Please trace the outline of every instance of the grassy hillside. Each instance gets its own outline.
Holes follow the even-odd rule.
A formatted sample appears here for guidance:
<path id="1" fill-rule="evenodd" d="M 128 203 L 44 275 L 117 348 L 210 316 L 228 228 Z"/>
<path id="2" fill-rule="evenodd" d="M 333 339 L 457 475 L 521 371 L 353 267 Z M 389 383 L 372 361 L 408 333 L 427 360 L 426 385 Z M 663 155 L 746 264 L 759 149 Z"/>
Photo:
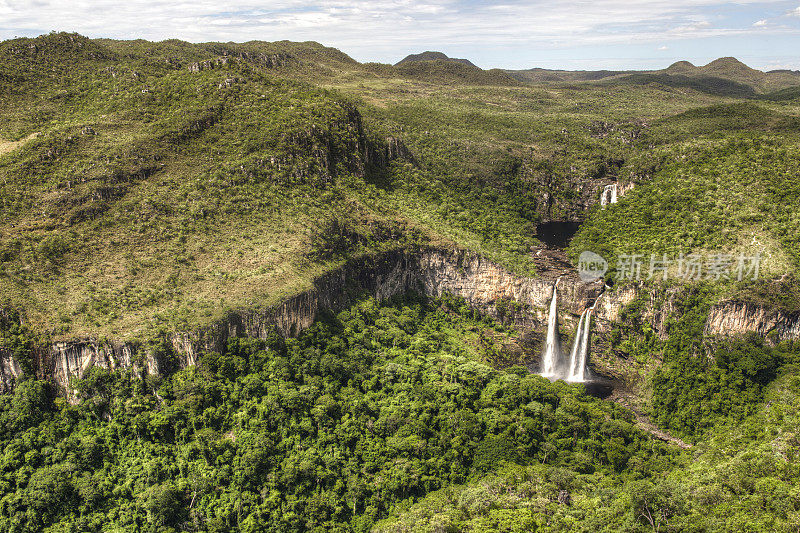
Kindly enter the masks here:
<path id="1" fill-rule="evenodd" d="M 762 74 L 727 58 L 701 68 L 683 62 L 656 73 L 588 73 L 543 80 L 442 60 L 406 62 L 398 66 L 358 63 L 341 52 L 313 42 L 198 43 L 95 40 L 64 33 L 0 42 L 0 348 L 18 359 L 24 374 L 12 393 L 0 396 L 0 529 L 11 531 L 368 531 L 693 531 L 797 530 L 796 495 L 798 345 L 754 338 L 718 339 L 703 334 L 708 308 L 722 297 L 753 301 L 787 312 L 800 312 L 799 99 L 789 72 Z M 593 357 L 613 358 L 648 389 L 636 402 L 655 423 L 695 445 L 688 452 L 651 438 L 652 429 L 626 408 L 587 396 L 581 387 L 549 382 L 521 367 L 507 368 L 506 343 L 520 335 L 452 300 L 363 301 L 335 316 L 326 314 L 296 338 L 232 339 L 221 353 L 198 353 L 198 364 L 181 370 L 160 333 L 206 325 L 233 308 L 262 308 L 308 287 L 312 279 L 356 256 L 431 244 L 452 244 L 478 252 L 518 273 L 535 276 L 536 226 L 543 220 L 583 222 L 568 251 L 573 260 L 587 248 L 612 260 L 623 254 L 763 254 L 761 281 L 712 280 L 689 283 L 679 292 L 660 338 L 643 317 L 645 293 L 628 305 Z M 143 340 L 165 362 L 162 376 L 92 370 L 74 384 L 73 404 L 30 375 L 35 341 L 88 337 Z M 601 189 L 619 184 L 620 202 L 603 208 L 597 205 Z"/>
<path id="2" fill-rule="evenodd" d="M 11 141 L 37 135 L 2 155 L 0 170 L 2 177 L 2 289 L 4 301 L 25 307 L 33 321 L 57 332 L 123 334 L 163 322 L 187 321 L 191 324 L 219 313 L 227 306 L 264 304 L 295 291 L 336 256 L 328 254 L 314 260 L 313 235 L 336 218 L 356 237 L 344 247 L 378 249 L 403 243 L 394 233 L 417 237 L 402 218 L 378 213 L 347 192 L 375 171 L 368 158 L 383 147 L 367 138 L 354 105 L 323 90 L 269 76 L 239 61 L 195 72 L 155 60 L 126 62 L 118 53 L 78 36 L 56 35 L 37 40 L 4 43 L 5 70 L 15 81 L 4 89 L 2 135 Z"/>
<path id="3" fill-rule="evenodd" d="M 398 66 L 359 64 L 339 51 L 314 43 L 205 43 L 90 40 L 75 34 L 53 34 L 1 43 L 0 86 L 0 190 L 0 299 L 3 305 L 22 309 L 34 326 L 56 338 L 77 336 L 148 337 L 161 328 L 184 328 L 207 323 L 230 308 L 268 305 L 306 286 L 311 278 L 354 255 L 429 242 L 452 243 L 478 251 L 521 273 L 534 274 L 530 248 L 536 244 L 535 224 L 542 219 L 584 219 L 586 204 L 597 200 L 585 192 L 622 179 L 641 185 L 619 206 L 594 216 L 576 243 L 616 247 L 692 240 L 688 247 L 736 246 L 724 237 L 744 229 L 747 235 L 761 234 L 781 269 L 798 257 L 791 218 L 791 182 L 770 176 L 791 173 L 798 104 L 790 97 L 748 104 L 692 85 L 604 83 L 522 85 L 502 74 L 452 62 L 421 61 Z M 685 223 L 695 205 L 719 207 L 721 217 Z M 767 201 L 780 222 L 775 228 L 760 228 L 757 219 Z M 693 185 L 693 197 L 683 206 L 672 201 L 682 178 Z M 645 223 L 642 236 L 620 230 Z M 655 226 L 641 217 L 660 217 Z"/>
<path id="4" fill-rule="evenodd" d="M 23 308 L 35 325 L 56 335 L 149 335 L 159 327 L 193 327 L 221 315 L 229 306 L 265 306 L 302 289 L 311 278 L 350 255 L 439 239 L 435 228 L 415 225 L 398 209 L 399 195 L 380 195 L 376 184 L 395 172 L 423 181 L 422 172 L 407 157 L 389 161 L 387 142 L 364 128 L 358 110 L 346 97 L 274 74 L 274 70 L 290 72 L 293 77 L 327 75 L 333 69 L 356 64 L 344 55 L 314 44 L 191 45 L 187 43 L 95 42 L 73 34 L 3 42 L 2 135 L 0 230 L 3 284 L 0 297 L 6 305 Z"/>
<path id="5" fill-rule="evenodd" d="M 795 211 L 786 209 L 796 193 L 796 174 L 800 167 L 800 154 L 781 137 L 748 133 L 740 136 L 728 136 L 721 140 L 704 140 L 684 144 L 678 149 L 672 146 L 654 156 L 661 159 L 660 167 L 654 178 L 631 191 L 620 203 L 604 210 L 599 210 L 572 243 L 573 254 L 585 249 L 601 249 L 612 254 L 633 253 L 644 250 L 674 254 L 690 251 L 703 250 L 733 253 L 743 251 L 755 253 L 757 247 L 774 262 L 770 266 L 773 273 L 794 271 L 800 262 L 800 244 L 796 240 L 798 229 Z"/>

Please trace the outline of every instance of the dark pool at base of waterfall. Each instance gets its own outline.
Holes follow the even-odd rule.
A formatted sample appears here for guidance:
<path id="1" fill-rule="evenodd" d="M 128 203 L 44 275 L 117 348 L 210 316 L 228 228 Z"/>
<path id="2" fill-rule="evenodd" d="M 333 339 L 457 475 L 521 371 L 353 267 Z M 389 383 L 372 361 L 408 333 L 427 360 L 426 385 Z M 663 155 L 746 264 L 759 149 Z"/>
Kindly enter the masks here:
<path id="1" fill-rule="evenodd" d="M 537 230 L 536 238 L 541 241 L 549 247 L 554 248 L 566 248 L 572 238 L 580 227 L 580 223 L 572 221 L 550 221 L 537 224 L 536 232 Z"/>
<path id="2" fill-rule="evenodd" d="M 614 386 L 612 382 L 604 379 L 588 381 L 583 383 L 586 393 L 592 396 L 602 399 L 608 398 L 614 390 Z"/>

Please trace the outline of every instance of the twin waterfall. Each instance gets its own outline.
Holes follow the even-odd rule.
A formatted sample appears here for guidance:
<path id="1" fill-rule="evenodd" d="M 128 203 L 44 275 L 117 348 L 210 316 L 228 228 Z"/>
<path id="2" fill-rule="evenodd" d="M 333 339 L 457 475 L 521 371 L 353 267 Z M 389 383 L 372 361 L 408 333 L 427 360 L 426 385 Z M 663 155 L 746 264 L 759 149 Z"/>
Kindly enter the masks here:
<path id="1" fill-rule="evenodd" d="M 547 336 L 542 361 L 542 376 L 551 379 L 564 379 L 569 382 L 586 382 L 588 375 L 588 371 L 586 367 L 589 349 L 589 336 L 592 310 L 594 306 L 583 311 L 579 321 L 578 326 L 568 362 L 563 360 L 558 332 L 557 300 L 558 296 L 557 289 L 560 278 L 554 284 L 548 319 Z"/>

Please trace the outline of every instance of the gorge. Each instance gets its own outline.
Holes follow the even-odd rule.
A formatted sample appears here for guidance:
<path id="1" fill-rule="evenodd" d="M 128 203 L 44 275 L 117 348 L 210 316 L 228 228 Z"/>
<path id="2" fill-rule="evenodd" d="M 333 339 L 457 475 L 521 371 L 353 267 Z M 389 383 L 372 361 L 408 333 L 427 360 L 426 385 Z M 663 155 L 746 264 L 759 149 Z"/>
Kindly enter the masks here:
<path id="1" fill-rule="evenodd" d="M 315 281 L 312 288 L 264 311 L 237 310 L 208 328 L 167 334 L 163 341 L 182 369 L 195 364 L 199 353 L 206 351 L 223 351 L 228 339 L 240 336 L 266 339 L 272 330 L 291 337 L 311 325 L 323 310 L 339 311 L 367 294 L 380 300 L 411 292 L 437 297 L 448 294 L 462 298 L 473 308 L 506 323 L 512 324 L 533 341 L 526 357 L 531 367 L 551 378 L 558 377 L 577 382 L 586 381 L 590 328 L 594 325 L 599 342 L 619 323 L 622 310 L 636 299 L 645 299 L 645 318 L 659 335 L 666 336 L 666 324 L 675 311 L 674 303 L 681 293 L 675 289 L 659 290 L 639 283 L 606 290 L 601 282 L 585 283 L 574 272 L 559 276 L 554 284 L 547 276 L 521 277 L 475 253 L 451 248 L 429 248 L 413 251 L 396 251 L 352 260 Z M 32 354 L 33 367 L 40 378 L 51 380 L 63 391 L 69 391 L 70 378 L 80 378 L 93 366 L 110 369 L 133 368 L 136 373 L 157 375 L 165 370 L 164 355 L 141 343 L 96 339 L 73 339 L 36 346 Z M 800 317 L 754 305 L 722 302 L 712 306 L 704 327 L 709 335 L 740 335 L 751 332 L 781 340 L 800 339 Z M 0 390 L 8 392 L 21 371 L 20 363 L 6 353 L 0 352 Z M 558 322 L 575 330 L 568 360 L 561 350 L 563 335 Z M 612 375 L 617 373 L 598 362 L 601 371 Z M 535 345 L 538 341 L 544 349 L 539 356 Z"/>
<path id="2" fill-rule="evenodd" d="M 356 533 L 586 531 L 795 531 L 800 523 L 797 466 L 800 455 L 800 216 L 800 134 L 797 72 L 759 72 L 728 57 L 700 68 L 684 62 L 655 72 L 490 71 L 437 53 L 396 64 L 363 63 L 319 42 L 120 41 L 56 33 L 0 42 L 0 439 L 0 532 L 85 531 L 296 533 L 331 531 Z M 621 268 L 621 256 L 650 258 L 708 254 L 692 281 Z M 728 253 L 764 257 L 759 279 L 737 280 L 718 269 Z"/>

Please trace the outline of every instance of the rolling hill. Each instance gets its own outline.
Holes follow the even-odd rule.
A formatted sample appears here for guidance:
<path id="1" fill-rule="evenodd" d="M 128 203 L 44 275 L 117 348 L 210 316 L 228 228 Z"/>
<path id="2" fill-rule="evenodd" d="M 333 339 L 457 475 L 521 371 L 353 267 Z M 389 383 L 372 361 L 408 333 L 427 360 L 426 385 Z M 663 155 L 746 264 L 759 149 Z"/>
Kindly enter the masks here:
<path id="1" fill-rule="evenodd" d="M 0 42 L 0 460 L 0 530 L 25 532 L 94 531 L 788 531 L 800 524 L 797 421 L 800 374 L 800 184 L 800 101 L 794 72 L 758 72 L 729 57 L 698 67 L 686 62 L 650 72 L 490 71 L 428 52 L 393 65 L 362 63 L 317 42 L 210 43 L 123 41 L 57 33 Z M 738 279 L 708 268 L 695 278 L 665 279 L 642 268 L 642 280 L 622 277 L 621 258 L 730 261 L 744 253 L 763 259 L 757 279 Z M 546 334 L 570 358 L 583 323 L 592 383 L 552 381 L 537 374 Z M 611 267 L 600 281 L 583 282 L 575 267 L 583 251 L 599 252 Z"/>
<path id="2" fill-rule="evenodd" d="M 797 86 L 800 84 L 800 72 L 785 70 L 776 70 L 765 72 L 751 68 L 733 57 L 723 57 L 715 60 L 703 66 L 696 66 L 687 61 L 679 61 L 664 69 L 651 71 L 613 71 L 609 70 L 587 71 L 572 71 L 535 68 L 527 70 L 505 71 L 513 78 L 526 83 L 559 82 L 598 82 L 602 80 L 608 83 L 627 83 L 636 85 L 655 83 L 676 87 L 689 87 L 721 96 L 747 97 Z"/>

